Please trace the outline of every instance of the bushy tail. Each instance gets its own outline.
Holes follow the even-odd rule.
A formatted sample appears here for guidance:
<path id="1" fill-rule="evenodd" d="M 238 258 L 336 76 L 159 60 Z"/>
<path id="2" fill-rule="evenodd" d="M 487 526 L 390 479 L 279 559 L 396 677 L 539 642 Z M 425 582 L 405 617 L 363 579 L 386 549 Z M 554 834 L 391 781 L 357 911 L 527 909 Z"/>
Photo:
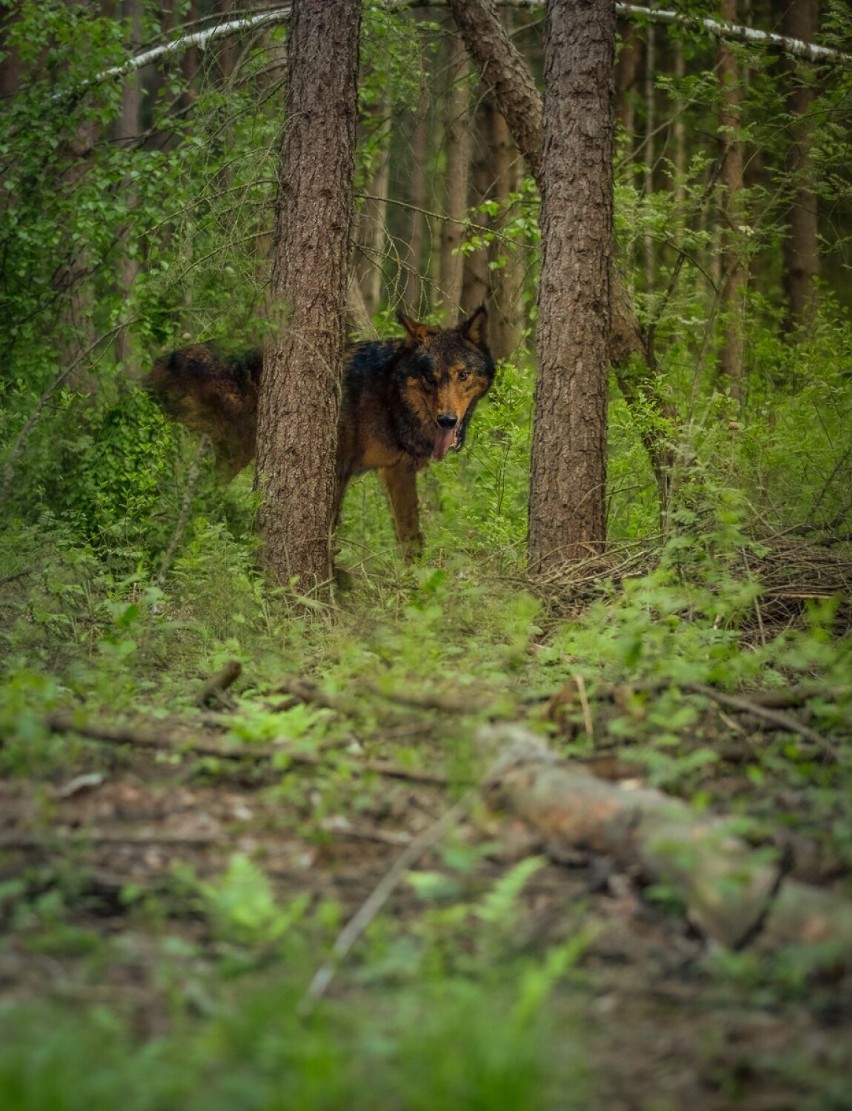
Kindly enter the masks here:
<path id="1" fill-rule="evenodd" d="M 258 350 L 235 355 L 224 355 L 211 345 L 201 344 L 175 351 L 156 360 L 145 386 L 170 418 L 178 421 L 194 431 L 206 434 L 213 444 L 220 470 L 230 478 L 254 458 L 257 415 L 257 397 L 263 358 Z"/>

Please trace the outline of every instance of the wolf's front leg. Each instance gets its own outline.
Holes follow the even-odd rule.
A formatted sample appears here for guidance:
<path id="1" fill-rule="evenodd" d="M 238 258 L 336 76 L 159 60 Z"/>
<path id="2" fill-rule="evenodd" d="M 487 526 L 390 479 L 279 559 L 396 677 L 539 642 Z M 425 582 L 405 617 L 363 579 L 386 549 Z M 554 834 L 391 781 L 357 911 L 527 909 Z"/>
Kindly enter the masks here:
<path id="1" fill-rule="evenodd" d="M 415 470 L 410 467 L 402 465 L 397 467 L 380 469 L 380 475 L 388 494 L 396 532 L 402 551 L 404 559 L 409 562 L 418 558 L 422 554 L 423 540 L 419 522 L 419 510 Z"/>

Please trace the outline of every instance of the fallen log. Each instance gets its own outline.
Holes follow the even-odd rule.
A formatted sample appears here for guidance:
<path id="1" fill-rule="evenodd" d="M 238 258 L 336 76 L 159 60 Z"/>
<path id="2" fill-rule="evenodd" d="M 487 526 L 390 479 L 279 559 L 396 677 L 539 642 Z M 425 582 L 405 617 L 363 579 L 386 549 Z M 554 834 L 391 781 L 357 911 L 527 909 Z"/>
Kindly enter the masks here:
<path id="1" fill-rule="evenodd" d="M 834 942 L 833 962 L 852 965 L 852 903 L 841 894 L 788 880 L 775 849 L 753 846 L 732 832 L 730 821 L 699 816 L 689 805 L 651 788 L 612 783 L 598 779 L 583 766 L 556 757 L 537 736 L 518 726 L 503 726 L 482 730 L 481 741 L 496 756 L 480 787 L 489 807 L 521 819 L 529 826 L 548 855 L 560 862 L 575 860 L 578 849 L 613 859 L 619 866 L 638 874 L 644 882 L 669 886 L 685 907 L 689 919 L 704 935 L 734 950 L 752 945 L 765 951 L 796 943 Z"/>

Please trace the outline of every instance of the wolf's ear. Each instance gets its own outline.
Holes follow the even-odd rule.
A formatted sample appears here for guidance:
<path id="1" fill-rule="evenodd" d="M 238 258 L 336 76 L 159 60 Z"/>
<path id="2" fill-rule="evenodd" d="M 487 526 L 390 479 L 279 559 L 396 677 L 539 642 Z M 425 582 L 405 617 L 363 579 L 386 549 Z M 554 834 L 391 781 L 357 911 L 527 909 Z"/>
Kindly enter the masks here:
<path id="1" fill-rule="evenodd" d="M 488 345 L 488 337 L 487 330 L 488 316 L 486 308 L 483 303 L 476 310 L 472 316 L 459 325 L 459 329 L 462 335 L 481 349 L 486 349 Z"/>
<path id="2" fill-rule="evenodd" d="M 417 322 L 400 312 L 397 316 L 400 323 L 412 339 L 419 343 L 429 336 L 437 334 L 439 329 L 431 325 Z"/>

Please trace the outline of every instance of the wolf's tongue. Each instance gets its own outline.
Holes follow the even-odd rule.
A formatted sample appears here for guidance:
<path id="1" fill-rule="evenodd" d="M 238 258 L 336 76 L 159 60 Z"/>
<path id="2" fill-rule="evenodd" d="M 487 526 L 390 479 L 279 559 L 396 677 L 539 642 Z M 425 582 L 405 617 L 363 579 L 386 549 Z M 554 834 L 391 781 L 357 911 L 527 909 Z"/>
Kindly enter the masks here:
<path id="1" fill-rule="evenodd" d="M 433 449 L 433 458 L 436 460 L 442 460 L 454 444 L 456 433 L 455 427 L 449 429 L 439 429 L 434 442 Z"/>

